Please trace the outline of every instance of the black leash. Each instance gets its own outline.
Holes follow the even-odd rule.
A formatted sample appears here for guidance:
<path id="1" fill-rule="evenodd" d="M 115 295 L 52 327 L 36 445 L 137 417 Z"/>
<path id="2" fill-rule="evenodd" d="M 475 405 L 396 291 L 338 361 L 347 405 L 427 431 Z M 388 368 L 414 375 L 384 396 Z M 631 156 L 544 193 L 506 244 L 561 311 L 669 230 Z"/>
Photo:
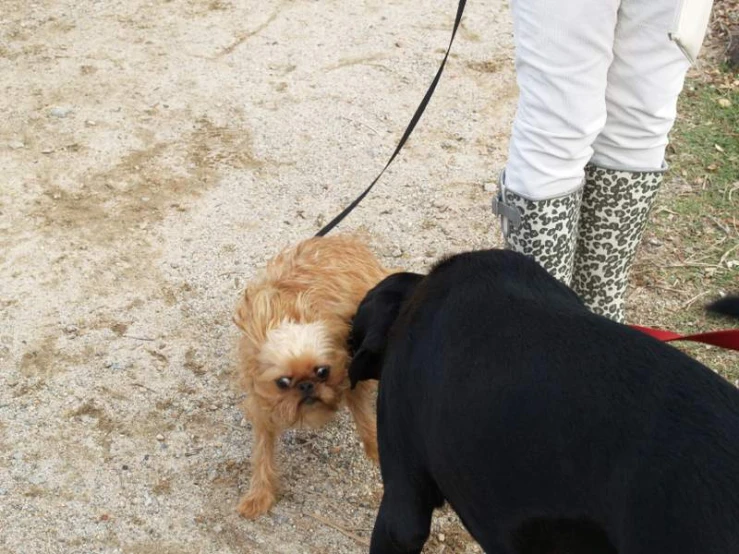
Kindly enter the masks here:
<path id="1" fill-rule="evenodd" d="M 417 109 L 399 142 L 389 160 L 379 174 L 361 194 L 338 215 L 321 229 L 315 236 L 320 237 L 324 236 L 340 223 L 367 195 L 379 180 L 386 170 L 396 157 L 401 150 L 412 133 L 425 110 L 436 87 L 440 79 L 452 46 L 456 33 L 461 22 L 466 0 L 459 0 L 459 4 L 453 29 L 450 42 L 439 68 L 429 88 Z"/>

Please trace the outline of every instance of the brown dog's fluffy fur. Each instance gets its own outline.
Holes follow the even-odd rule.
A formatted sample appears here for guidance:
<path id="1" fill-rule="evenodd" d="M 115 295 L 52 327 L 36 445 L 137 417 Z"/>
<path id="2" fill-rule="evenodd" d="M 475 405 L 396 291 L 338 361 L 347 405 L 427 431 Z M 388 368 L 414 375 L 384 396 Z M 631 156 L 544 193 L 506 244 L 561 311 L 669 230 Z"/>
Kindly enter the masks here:
<path id="1" fill-rule="evenodd" d="M 241 384 L 247 395 L 243 409 L 253 425 L 254 435 L 251 485 L 237 508 L 244 517 L 253 518 L 268 511 L 275 504 L 279 477 L 275 464 L 275 441 L 281 432 L 290 427 L 315 427 L 326 424 L 345 401 L 355 421 L 367 455 L 377 462 L 376 425 L 373 401 L 374 385 L 365 384 L 349 391 L 347 372 L 348 356 L 347 341 L 351 320 L 365 294 L 389 273 L 358 238 L 346 235 L 310 239 L 284 251 L 269 262 L 263 275 L 247 286 L 234 314 L 234 322 L 243 332 L 239 344 L 240 362 L 238 370 Z"/>

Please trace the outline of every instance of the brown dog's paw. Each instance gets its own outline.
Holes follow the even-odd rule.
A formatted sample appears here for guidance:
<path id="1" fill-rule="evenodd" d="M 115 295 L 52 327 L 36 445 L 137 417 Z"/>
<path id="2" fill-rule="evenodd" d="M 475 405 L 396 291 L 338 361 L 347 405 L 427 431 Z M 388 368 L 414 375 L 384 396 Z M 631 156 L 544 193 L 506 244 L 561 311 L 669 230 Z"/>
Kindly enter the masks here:
<path id="1" fill-rule="evenodd" d="M 250 492 L 243 496 L 237 508 L 240 515 L 248 519 L 253 519 L 268 512 L 275 503 L 276 499 L 274 494 L 266 490 L 249 491 Z"/>

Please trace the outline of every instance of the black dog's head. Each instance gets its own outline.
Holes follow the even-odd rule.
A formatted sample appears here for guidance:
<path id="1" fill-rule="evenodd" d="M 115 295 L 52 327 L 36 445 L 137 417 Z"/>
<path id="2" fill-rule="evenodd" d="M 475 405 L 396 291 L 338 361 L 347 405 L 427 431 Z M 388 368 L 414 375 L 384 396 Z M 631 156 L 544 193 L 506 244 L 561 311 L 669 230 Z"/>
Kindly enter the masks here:
<path id="1" fill-rule="evenodd" d="M 349 344 L 353 355 L 348 372 L 352 389 L 360 380 L 379 379 L 389 332 L 399 313 L 402 304 L 424 277 L 420 274 L 404 272 L 390 275 L 369 291 L 361 303 L 354 318 L 349 339 Z"/>

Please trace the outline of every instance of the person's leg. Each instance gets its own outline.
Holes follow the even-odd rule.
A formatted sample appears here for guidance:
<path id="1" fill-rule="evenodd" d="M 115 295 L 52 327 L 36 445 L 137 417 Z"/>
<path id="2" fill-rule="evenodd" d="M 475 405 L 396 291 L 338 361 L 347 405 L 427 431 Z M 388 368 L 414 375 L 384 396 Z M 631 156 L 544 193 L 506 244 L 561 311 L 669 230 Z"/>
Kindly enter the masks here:
<path id="1" fill-rule="evenodd" d="M 670 130 L 675 120 L 677 101 L 689 63 L 679 49 L 668 37 L 679 0 L 621 0 L 614 44 L 614 59 L 609 69 L 606 93 L 607 117 L 605 126 L 593 144 L 594 154 L 587 167 L 573 282 L 573 287 L 593 310 L 618 321 L 624 321 L 624 301 L 630 268 L 664 172 L 664 156 Z"/>
<path id="2" fill-rule="evenodd" d="M 606 122 L 605 90 L 610 62 L 619 0 L 514 0 L 512 4 L 519 102 L 513 127 L 506 170 L 501 180 L 501 193 L 493 206 L 502 219 L 503 231 L 508 247 L 533 257 L 556 277 L 569 284 L 574 252 L 584 167 L 593 154 L 592 143 Z"/>
<path id="3" fill-rule="evenodd" d="M 614 57 L 608 72 L 606 95 L 607 117 L 605 126 L 594 141 L 594 153 L 590 163 L 603 167 L 627 170 L 662 170 L 669 132 L 674 124 L 678 97 L 683 87 L 685 75 L 689 67 L 688 61 L 675 43 L 668 38 L 680 0 L 622 0 L 619 10 L 613 49 Z"/>

